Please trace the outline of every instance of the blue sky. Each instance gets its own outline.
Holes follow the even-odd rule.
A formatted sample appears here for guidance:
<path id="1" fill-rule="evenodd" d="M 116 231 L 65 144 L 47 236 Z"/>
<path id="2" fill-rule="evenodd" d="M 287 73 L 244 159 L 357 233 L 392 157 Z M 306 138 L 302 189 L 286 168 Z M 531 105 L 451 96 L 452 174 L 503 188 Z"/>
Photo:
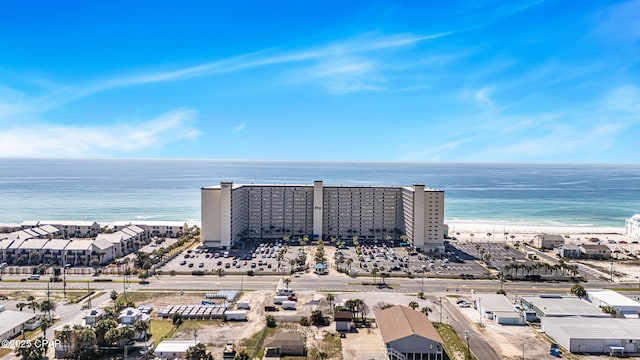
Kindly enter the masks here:
<path id="1" fill-rule="evenodd" d="M 640 1 L 495 1 L 417 2 L 193 1 L 189 2 L 71 1 L 67 2 L 0 0 L 0 157 L 141 158 L 189 158 L 481 162 L 638 162 L 640 123 Z"/>

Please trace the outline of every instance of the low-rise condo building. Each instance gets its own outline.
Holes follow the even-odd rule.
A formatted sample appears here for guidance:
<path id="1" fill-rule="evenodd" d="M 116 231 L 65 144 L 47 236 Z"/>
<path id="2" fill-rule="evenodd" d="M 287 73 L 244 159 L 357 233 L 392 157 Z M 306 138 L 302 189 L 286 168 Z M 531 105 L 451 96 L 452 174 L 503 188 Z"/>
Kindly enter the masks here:
<path id="1" fill-rule="evenodd" d="M 630 237 L 639 238 L 640 238 L 640 214 L 635 214 L 635 215 L 625 221 L 626 235 Z"/>
<path id="2" fill-rule="evenodd" d="M 564 239 L 561 235 L 543 234 L 539 234 L 534 236 L 533 241 L 534 239 L 534 247 L 545 250 L 549 250 L 560 247 L 564 244 Z"/>
<path id="3" fill-rule="evenodd" d="M 428 188 L 421 184 L 410 186 L 336 186 L 324 185 L 322 181 L 316 181 L 311 185 L 253 185 L 239 185 L 224 181 L 218 186 L 204 187 L 201 191 L 202 240 L 207 247 L 227 248 L 239 241 L 249 239 L 281 240 L 285 238 L 293 239 L 307 237 L 311 240 L 350 240 L 357 236 L 359 241 L 405 241 L 424 251 L 435 251 L 442 248 L 444 237 L 444 191 Z"/>

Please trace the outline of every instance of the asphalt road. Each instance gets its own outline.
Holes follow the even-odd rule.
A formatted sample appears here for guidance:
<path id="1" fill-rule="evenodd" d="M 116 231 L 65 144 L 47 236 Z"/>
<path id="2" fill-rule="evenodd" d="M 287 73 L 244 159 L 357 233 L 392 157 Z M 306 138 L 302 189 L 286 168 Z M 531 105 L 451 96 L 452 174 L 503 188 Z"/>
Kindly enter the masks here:
<path id="1" fill-rule="evenodd" d="M 464 314 L 461 314 L 456 306 L 447 301 L 443 301 L 443 311 L 449 318 L 452 326 L 460 336 L 464 340 L 468 341 L 470 351 L 474 354 L 477 359 L 488 360 L 500 360 L 500 358 L 490 344 L 483 340 L 474 323 L 467 318 Z"/>
<path id="2" fill-rule="evenodd" d="M 387 293 L 417 293 L 421 291 L 428 295 L 442 296 L 448 294 L 470 295 L 474 291 L 478 293 L 493 293 L 501 287 L 498 280 L 460 280 L 420 277 L 411 279 L 403 278 L 386 278 L 387 288 L 382 288 L 372 285 L 362 285 L 363 282 L 371 282 L 373 278 L 351 278 L 343 274 L 319 275 L 308 273 L 302 275 L 291 277 L 290 287 L 296 291 L 317 291 L 339 293 L 368 291 L 382 294 Z M 89 276 L 67 276 L 67 290 L 81 289 L 86 290 L 88 285 L 91 289 L 105 291 L 103 295 L 93 301 L 94 306 L 109 300 L 110 290 L 123 291 L 152 291 L 168 292 L 175 291 L 209 291 L 222 289 L 243 290 L 275 290 L 280 276 L 261 276 L 231 275 L 219 276 L 215 275 L 201 276 L 184 275 L 152 277 L 148 285 L 141 285 L 136 282 L 125 284 L 120 276 L 103 276 L 99 278 L 112 278 L 114 282 L 92 282 L 97 277 Z M 478 334 L 475 325 L 447 301 L 443 309 L 453 327 L 462 337 L 468 330 L 471 349 L 479 359 L 499 359 L 494 350 Z M 505 282 L 502 286 L 510 296 L 545 293 L 568 293 L 572 283 L 549 283 Z M 49 284 L 51 291 L 63 292 L 63 284 L 44 281 L 31 281 L 21 282 L 19 277 L 5 276 L 0 283 L 0 290 L 46 290 Z M 82 323 L 81 304 L 57 306 L 56 313 L 63 320 L 47 331 L 48 337 L 52 337 L 54 332 L 66 324 Z M 603 281 L 589 281 L 589 288 L 603 287 L 611 284 Z M 1 360 L 15 359 L 9 355 Z"/>

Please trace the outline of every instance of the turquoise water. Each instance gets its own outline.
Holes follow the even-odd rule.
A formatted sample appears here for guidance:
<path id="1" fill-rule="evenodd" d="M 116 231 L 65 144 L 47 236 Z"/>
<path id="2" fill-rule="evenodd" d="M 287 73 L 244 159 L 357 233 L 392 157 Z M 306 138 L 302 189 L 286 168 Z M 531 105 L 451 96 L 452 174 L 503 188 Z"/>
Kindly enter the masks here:
<path id="1" fill-rule="evenodd" d="M 514 223 L 595 226 L 624 226 L 624 219 L 640 211 L 640 165 L 551 165 L 529 164 L 459 164 L 340 162 L 225 161 L 217 160 L 0 160 L 0 223 L 14 223 L 26 220 L 90 220 L 107 221 L 137 219 L 162 220 L 200 220 L 200 188 L 227 180 L 239 183 L 311 183 L 315 180 L 323 180 L 325 184 L 362 185 L 408 185 L 419 183 L 445 190 L 445 220 L 481 220 Z"/>

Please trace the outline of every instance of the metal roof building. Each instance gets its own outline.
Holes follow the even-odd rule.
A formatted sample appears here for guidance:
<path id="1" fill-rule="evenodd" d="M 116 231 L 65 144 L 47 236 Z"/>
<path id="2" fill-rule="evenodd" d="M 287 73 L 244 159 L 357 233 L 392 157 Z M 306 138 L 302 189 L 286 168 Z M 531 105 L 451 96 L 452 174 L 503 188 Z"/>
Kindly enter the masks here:
<path id="1" fill-rule="evenodd" d="M 611 318 L 609 314 L 603 313 L 601 309 L 586 301 L 574 296 L 550 295 L 541 294 L 537 296 L 525 296 L 521 297 L 522 306 L 528 310 L 534 310 L 538 317 L 564 317 L 573 316 L 590 317 Z"/>
<path id="2" fill-rule="evenodd" d="M 475 303 L 475 307 L 481 314 L 485 318 L 496 322 L 502 325 L 524 325 L 525 321 L 524 317 L 520 312 L 516 310 L 515 306 L 506 296 L 499 294 L 479 294 L 476 298 Z"/>
<path id="3" fill-rule="evenodd" d="M 636 320 L 613 318 L 546 317 L 541 319 L 542 330 L 559 344 L 571 352 L 576 353 L 605 354 L 636 353 L 640 352 L 640 322 Z"/>
<path id="4" fill-rule="evenodd" d="M 23 328 L 23 324 L 32 319 L 37 315 L 27 312 L 23 312 L 8 310 L 7 311 L 3 305 L 0 308 L 0 340 L 5 340 L 10 339 L 20 334 Z"/>
<path id="5" fill-rule="evenodd" d="M 638 318 L 638 313 L 640 310 L 640 303 L 632 299 L 612 290 L 587 290 L 587 299 L 594 305 L 599 307 L 608 306 L 614 307 L 617 311 L 619 313 L 626 317 Z"/>
<path id="6" fill-rule="evenodd" d="M 186 353 L 189 348 L 194 346 L 200 343 L 200 341 L 192 340 L 164 340 L 155 347 L 154 353 L 156 358 L 163 359 L 181 359 L 185 358 Z"/>

